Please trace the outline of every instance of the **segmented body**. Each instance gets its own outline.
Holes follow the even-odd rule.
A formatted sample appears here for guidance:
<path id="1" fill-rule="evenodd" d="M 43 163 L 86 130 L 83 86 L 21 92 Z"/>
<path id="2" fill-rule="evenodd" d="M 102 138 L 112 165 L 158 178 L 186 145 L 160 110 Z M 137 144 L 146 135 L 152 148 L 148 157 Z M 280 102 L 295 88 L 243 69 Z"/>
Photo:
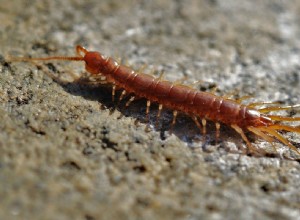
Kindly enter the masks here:
<path id="1" fill-rule="evenodd" d="M 255 153 L 256 149 L 251 144 L 244 132 L 249 131 L 269 142 L 273 145 L 277 140 L 286 145 L 295 152 L 300 155 L 300 151 L 283 136 L 278 131 L 282 130 L 292 132 L 300 133 L 300 128 L 282 124 L 278 122 L 287 121 L 300 121 L 300 117 L 289 117 L 264 114 L 266 112 L 288 109 L 300 106 L 300 105 L 283 107 L 279 106 L 266 107 L 261 109 L 256 109 L 252 107 L 266 103 L 253 103 L 246 105 L 240 104 L 240 102 L 223 97 L 217 96 L 211 93 L 199 91 L 187 86 L 179 84 L 175 84 L 147 74 L 136 72 L 129 67 L 117 63 L 113 58 L 105 57 L 98 52 L 91 52 L 78 45 L 76 49 L 78 56 L 74 57 L 62 57 L 58 56 L 42 58 L 17 58 L 12 60 L 19 61 L 36 61 L 59 60 L 84 61 L 86 65 L 86 70 L 93 76 L 105 76 L 107 82 L 113 84 L 112 98 L 114 98 L 116 88 L 123 89 L 120 100 L 127 94 L 132 95 L 126 106 L 137 97 L 147 98 L 147 105 L 146 114 L 148 115 L 150 105 L 153 101 L 159 104 L 158 118 L 163 107 L 173 110 L 173 125 L 175 122 L 177 112 L 182 112 L 192 117 L 204 135 L 206 131 L 206 120 L 210 120 L 216 123 L 217 133 L 219 133 L 220 123 L 222 123 L 230 126 L 238 132 L 246 143 L 251 152 Z M 201 125 L 197 120 L 201 118 Z"/>
<path id="2" fill-rule="evenodd" d="M 190 87 L 179 84 L 179 86 L 168 81 L 162 80 L 151 75 L 134 72 L 131 68 L 118 64 L 113 58 L 106 58 L 97 52 L 88 52 L 83 59 L 86 61 L 86 67 L 88 71 L 94 74 L 101 74 L 107 77 L 107 81 L 112 83 L 125 90 L 127 93 L 131 93 L 137 96 L 146 98 L 152 102 L 157 102 L 170 109 L 186 113 L 188 115 L 194 115 L 200 118 L 205 118 L 217 122 L 221 122 L 225 124 L 231 125 L 233 124 L 243 128 L 250 126 L 260 126 L 273 124 L 272 120 L 254 109 L 225 98 L 217 96 L 211 93 L 199 91 Z"/>

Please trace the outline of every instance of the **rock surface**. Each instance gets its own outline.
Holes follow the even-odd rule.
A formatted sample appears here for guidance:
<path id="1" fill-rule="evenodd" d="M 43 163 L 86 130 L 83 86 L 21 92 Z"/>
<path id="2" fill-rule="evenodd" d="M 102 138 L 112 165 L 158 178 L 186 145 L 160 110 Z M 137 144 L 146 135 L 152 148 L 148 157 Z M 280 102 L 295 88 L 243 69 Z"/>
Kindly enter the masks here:
<path id="1" fill-rule="evenodd" d="M 145 130 L 145 100 L 138 101 L 127 108 L 121 102 L 117 108 L 111 100 L 110 90 L 102 86 L 98 88 L 70 83 L 56 83 L 48 74 L 60 74 L 64 81 L 71 81 L 69 73 L 80 74 L 83 70 L 82 63 L 55 62 L 37 63 L 8 63 L 5 59 L 8 55 L 25 56 L 74 55 L 74 45 L 80 44 L 111 56 L 120 56 L 137 69 L 147 63 L 146 73 L 152 70 L 165 71 L 165 78 L 174 81 L 187 77 L 187 84 L 197 80 L 205 81 L 198 88 L 205 90 L 217 85 L 223 95 L 237 89 L 239 96 L 252 95 L 263 101 L 281 101 L 284 105 L 300 103 L 300 1 L 259 0 L 249 1 L 232 1 L 200 0 L 170 1 L 166 0 L 144 1 L 125 0 L 85 1 L 81 0 L 9 1 L 0 0 L 0 146 L 0 219 L 193 219 L 300 219 L 300 162 L 269 156 L 257 157 L 246 155 L 240 150 L 246 147 L 239 136 L 223 127 L 219 144 L 214 143 L 214 130 L 208 129 L 207 144 L 203 147 L 198 129 L 188 117 L 180 116 L 171 136 L 168 132 L 172 114 L 166 110 L 160 120 L 160 129 Z M 252 138 L 256 147 L 272 151 L 270 144 Z M 157 105 L 153 105 L 149 120 L 154 125 Z M 300 143 L 299 135 L 288 135 L 294 143 Z M 284 155 L 289 153 L 284 146 L 278 144 Z"/>

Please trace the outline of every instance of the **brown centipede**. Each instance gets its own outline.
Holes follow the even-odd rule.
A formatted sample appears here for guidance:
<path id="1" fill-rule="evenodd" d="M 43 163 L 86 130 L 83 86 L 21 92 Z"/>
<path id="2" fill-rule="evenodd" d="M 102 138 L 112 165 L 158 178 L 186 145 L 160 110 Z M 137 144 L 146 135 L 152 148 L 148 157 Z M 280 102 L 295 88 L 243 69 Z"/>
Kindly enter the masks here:
<path id="1" fill-rule="evenodd" d="M 157 118 L 159 118 L 164 107 L 173 110 L 173 119 L 172 124 L 174 126 L 178 112 L 184 113 L 192 118 L 205 136 L 207 120 L 213 121 L 216 125 L 216 136 L 219 137 L 220 124 L 224 124 L 233 128 L 242 138 L 246 142 L 248 149 L 251 153 L 256 153 L 257 149 L 252 144 L 247 137 L 246 132 L 252 133 L 262 139 L 272 144 L 275 150 L 274 142 L 278 141 L 289 147 L 293 151 L 300 155 L 300 150 L 278 131 L 294 132 L 300 134 L 300 128 L 280 123 L 287 122 L 300 121 L 300 117 L 292 117 L 267 114 L 267 112 L 285 110 L 300 106 L 300 105 L 288 106 L 271 106 L 258 109 L 257 106 L 269 103 L 263 102 L 259 102 L 247 104 L 241 104 L 241 100 L 233 100 L 228 98 L 215 95 L 213 93 L 200 91 L 188 86 L 174 83 L 164 80 L 160 77 L 138 72 L 127 66 L 119 64 L 117 61 L 110 57 L 104 57 L 101 53 L 87 50 L 81 46 L 76 47 L 77 56 L 72 57 L 62 56 L 54 56 L 42 58 L 13 58 L 12 61 L 42 61 L 57 60 L 84 61 L 86 70 L 93 77 L 105 76 L 106 82 L 112 84 L 112 98 L 114 99 L 116 89 L 122 89 L 120 100 L 127 94 L 132 96 L 127 102 L 126 106 L 139 97 L 147 99 L 146 116 L 148 116 L 151 103 L 158 103 L 158 109 Z"/>

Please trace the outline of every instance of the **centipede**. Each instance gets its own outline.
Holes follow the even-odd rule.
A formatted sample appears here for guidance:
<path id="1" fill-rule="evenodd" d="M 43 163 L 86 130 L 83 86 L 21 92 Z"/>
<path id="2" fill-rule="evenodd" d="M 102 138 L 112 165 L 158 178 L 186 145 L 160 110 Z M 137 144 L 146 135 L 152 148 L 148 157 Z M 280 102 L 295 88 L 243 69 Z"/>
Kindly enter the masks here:
<path id="1" fill-rule="evenodd" d="M 258 149 L 254 146 L 248 137 L 249 133 L 271 144 L 276 151 L 275 143 L 280 142 L 298 155 L 300 155 L 300 151 L 297 146 L 285 137 L 281 132 L 288 132 L 300 134 L 300 127 L 287 124 L 296 121 L 300 121 L 300 117 L 294 117 L 270 114 L 270 112 L 299 108 L 300 104 L 285 106 L 274 105 L 265 107 L 264 104 L 271 104 L 267 102 L 254 102 L 247 104 L 242 104 L 241 99 L 232 99 L 227 97 L 215 95 L 214 93 L 205 91 L 200 91 L 190 86 L 172 82 L 163 79 L 162 74 L 158 77 L 138 71 L 136 71 L 127 65 L 121 64 L 111 57 L 105 56 L 99 52 L 95 51 L 89 51 L 82 46 L 76 45 L 76 56 L 54 56 L 30 58 L 20 57 L 10 58 L 11 61 L 19 61 L 26 62 L 59 60 L 66 61 L 81 61 L 85 63 L 85 70 L 94 78 L 105 77 L 105 83 L 112 84 L 112 99 L 115 100 L 116 90 L 122 90 L 119 100 L 123 99 L 125 95 L 130 97 L 126 104 L 128 107 L 134 100 L 142 98 L 146 99 L 146 117 L 148 117 L 151 104 L 155 102 L 158 106 L 157 118 L 160 118 L 162 110 L 166 108 L 173 111 L 173 116 L 172 125 L 175 124 L 178 113 L 182 113 L 192 118 L 198 128 L 202 131 L 202 135 L 206 136 L 207 122 L 209 121 L 215 124 L 216 132 L 216 139 L 220 134 L 220 128 L 222 124 L 230 127 L 235 130 L 246 144 L 248 152 L 252 154 L 258 153 Z"/>

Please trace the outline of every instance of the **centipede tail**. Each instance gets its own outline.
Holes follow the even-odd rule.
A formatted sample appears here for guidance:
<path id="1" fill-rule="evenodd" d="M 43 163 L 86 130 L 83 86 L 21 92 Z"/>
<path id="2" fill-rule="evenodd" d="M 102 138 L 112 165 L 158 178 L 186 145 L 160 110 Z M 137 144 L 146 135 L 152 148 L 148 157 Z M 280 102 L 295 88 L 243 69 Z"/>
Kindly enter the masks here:
<path id="1" fill-rule="evenodd" d="M 288 141 L 285 137 L 281 135 L 278 131 L 284 131 L 296 133 L 300 134 L 300 128 L 294 127 L 287 125 L 273 123 L 273 121 L 267 125 L 263 126 L 249 126 L 248 125 L 247 130 L 251 132 L 270 143 L 271 143 L 275 150 L 274 144 L 276 140 L 282 143 L 287 146 L 296 153 L 300 155 L 300 152 L 298 148 Z M 286 121 L 295 121 L 291 120 L 294 118 L 284 117 L 282 118 Z M 272 120 L 272 116 L 266 116 L 264 117 L 268 117 Z M 295 122 L 299 120 L 296 118 Z"/>
<path id="2" fill-rule="evenodd" d="M 300 129 L 295 128 L 293 127 L 281 125 L 273 125 L 275 126 L 265 127 L 255 127 L 257 128 L 250 127 L 250 130 L 248 126 L 248 130 L 256 132 L 262 134 L 259 132 L 263 132 L 265 134 L 273 136 L 276 139 L 282 143 L 286 145 L 295 152 L 300 155 L 300 151 L 284 137 L 279 133 L 278 134 L 278 130 L 282 130 L 300 133 Z M 262 135 L 258 135 L 270 143 L 274 142 L 274 139 L 273 139 L 268 136 L 268 138 Z M 272 142 L 271 141 L 272 139 Z"/>

